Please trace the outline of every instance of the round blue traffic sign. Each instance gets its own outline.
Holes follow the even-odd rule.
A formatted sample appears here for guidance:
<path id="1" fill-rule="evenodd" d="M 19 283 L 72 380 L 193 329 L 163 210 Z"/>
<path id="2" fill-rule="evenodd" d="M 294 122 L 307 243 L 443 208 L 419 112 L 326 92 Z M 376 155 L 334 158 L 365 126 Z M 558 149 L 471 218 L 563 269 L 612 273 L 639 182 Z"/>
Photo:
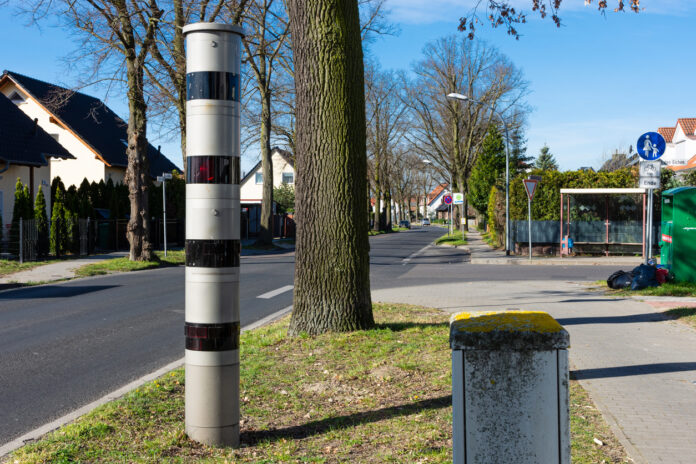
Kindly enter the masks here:
<path id="1" fill-rule="evenodd" d="M 646 160 L 651 161 L 657 160 L 665 153 L 666 143 L 662 135 L 656 132 L 649 132 L 640 136 L 637 143 L 637 150 L 640 157 Z"/>
<path id="2" fill-rule="evenodd" d="M 447 205 L 448 205 L 452 204 L 453 200 L 452 196 L 448 194 L 443 197 L 443 203 Z"/>

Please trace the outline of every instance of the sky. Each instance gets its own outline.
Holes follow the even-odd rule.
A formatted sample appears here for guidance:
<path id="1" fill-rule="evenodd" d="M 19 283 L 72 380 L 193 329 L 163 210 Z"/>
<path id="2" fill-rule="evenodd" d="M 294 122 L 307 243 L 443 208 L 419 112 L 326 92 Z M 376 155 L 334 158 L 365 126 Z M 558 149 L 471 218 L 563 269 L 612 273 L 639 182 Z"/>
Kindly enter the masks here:
<path id="1" fill-rule="evenodd" d="M 679 117 L 696 117 L 696 63 L 694 59 L 693 26 L 696 15 L 696 1 L 674 0 L 641 0 L 643 10 L 640 14 L 607 12 L 604 16 L 597 12 L 596 4 L 585 6 L 585 0 L 564 0 L 561 11 L 562 27 L 557 29 L 550 19 L 541 19 L 528 9 L 532 0 L 511 0 L 514 5 L 528 11 L 528 22 L 518 27 L 522 36 L 517 40 L 507 34 L 503 28 L 493 29 L 485 23 L 478 27 L 476 37 L 499 49 L 522 71 L 531 89 L 526 101 L 532 109 L 525 129 L 528 155 L 537 156 L 542 145 L 547 144 L 563 170 L 589 166 L 596 168 L 615 150 L 635 146 L 639 135 L 663 126 L 674 126 Z M 382 37 L 370 46 L 370 51 L 384 69 L 408 70 L 420 57 L 425 44 L 451 34 L 462 36 L 457 30 L 460 17 L 468 15 L 475 0 L 387 0 L 389 18 L 400 30 L 399 35 Z M 13 15 L 10 7 L 0 7 L 0 39 L 4 45 L 0 53 L 0 67 L 64 86 L 75 85 L 79 77 L 65 63 L 65 59 L 77 45 L 65 30 L 47 25 L 41 28 L 25 25 L 26 20 Z M 178 138 L 159 136 L 154 128 L 149 128 L 148 137 L 153 145 L 162 145 L 162 151 L 177 165 L 182 165 Z M 127 108 L 123 98 L 113 94 L 106 103 L 127 120 Z M 252 151 L 242 157 L 242 168 L 247 171 L 258 159 L 258 154 Z M 103 90 L 86 88 L 85 92 L 103 99 Z M 617 0 L 609 0 L 610 8 Z"/>

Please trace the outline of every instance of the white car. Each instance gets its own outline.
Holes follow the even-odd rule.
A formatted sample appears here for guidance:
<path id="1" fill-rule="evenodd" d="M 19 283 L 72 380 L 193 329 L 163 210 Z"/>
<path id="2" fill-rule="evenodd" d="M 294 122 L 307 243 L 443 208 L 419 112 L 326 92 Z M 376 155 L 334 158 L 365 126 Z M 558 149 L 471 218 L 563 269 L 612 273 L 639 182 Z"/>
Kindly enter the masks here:
<path id="1" fill-rule="evenodd" d="M 431 225 L 430 219 L 428 218 L 423 218 L 422 223 L 423 226 L 427 226 Z"/>

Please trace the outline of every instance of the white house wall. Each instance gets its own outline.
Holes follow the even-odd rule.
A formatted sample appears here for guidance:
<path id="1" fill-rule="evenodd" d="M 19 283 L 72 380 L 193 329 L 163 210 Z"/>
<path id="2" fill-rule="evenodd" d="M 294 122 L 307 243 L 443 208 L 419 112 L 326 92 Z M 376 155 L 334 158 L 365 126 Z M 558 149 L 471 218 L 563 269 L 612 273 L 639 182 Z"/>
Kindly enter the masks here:
<path id="1" fill-rule="evenodd" d="M 42 129 L 56 138 L 59 143 L 75 157 L 75 159 L 64 160 L 58 159 L 51 159 L 50 164 L 51 179 L 59 175 L 67 189 L 70 185 L 79 186 L 85 177 L 89 182 L 105 180 L 105 165 L 101 160 L 97 159 L 95 153 L 73 134 L 58 124 L 50 122 L 50 114 L 35 101 L 12 83 L 2 88 L 2 92 L 8 97 L 16 90 L 26 101 L 17 106 L 32 119 L 38 118 L 38 124 Z"/>
<path id="2" fill-rule="evenodd" d="M 262 167 L 260 164 L 258 169 L 249 175 L 245 182 L 240 187 L 240 195 L 242 203 L 248 203 L 261 202 L 263 195 L 263 184 L 255 184 L 256 173 L 262 173 Z M 294 168 L 279 154 L 276 152 L 272 155 L 273 173 L 273 186 L 278 187 L 282 185 L 282 173 L 293 173 L 293 184 L 294 186 L 295 176 Z"/>
<path id="3" fill-rule="evenodd" d="M 674 166 L 686 165 L 690 158 L 696 155 L 696 141 L 688 137 L 684 132 L 681 124 L 677 124 L 675 132 L 672 139 L 672 143 L 667 143 L 664 155 L 661 159 L 669 165 L 676 165 Z"/>
<path id="4" fill-rule="evenodd" d="M 22 183 L 28 185 L 30 177 L 30 166 L 10 165 L 9 169 L 0 175 L 0 195 L 2 198 L 0 205 L 2 216 L 3 231 L 7 230 L 11 224 L 14 204 L 15 189 L 17 178 L 21 179 Z M 50 172 L 48 166 L 43 167 L 34 167 L 34 195 L 38 195 L 38 189 L 42 188 L 46 202 L 48 215 L 50 211 Z M 4 167 L 4 163 L 0 163 L 0 166 Z"/>

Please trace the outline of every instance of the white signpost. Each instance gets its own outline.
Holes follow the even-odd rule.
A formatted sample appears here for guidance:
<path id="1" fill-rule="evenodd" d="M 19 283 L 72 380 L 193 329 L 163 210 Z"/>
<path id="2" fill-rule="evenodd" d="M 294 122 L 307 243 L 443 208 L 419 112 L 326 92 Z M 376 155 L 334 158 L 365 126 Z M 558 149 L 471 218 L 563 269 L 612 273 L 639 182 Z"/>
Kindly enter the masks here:
<path id="1" fill-rule="evenodd" d="M 652 248 L 653 236 L 652 232 L 653 220 L 653 189 L 660 188 L 660 175 L 662 162 L 658 159 L 664 154 L 666 144 L 664 139 L 659 133 L 649 132 L 640 136 L 637 143 L 638 154 L 642 159 L 640 163 L 640 170 L 639 187 L 648 189 L 648 203 L 647 226 L 645 229 L 645 241 L 647 245 L 647 251 L 644 264 L 648 264 L 652 256 Z"/>
<path id="2" fill-rule="evenodd" d="M 532 260 L 532 249 L 531 226 L 531 203 L 539 183 L 539 179 L 535 178 L 532 178 L 523 180 L 524 185 L 528 198 L 528 233 L 529 255 L 529 259 Z"/>

